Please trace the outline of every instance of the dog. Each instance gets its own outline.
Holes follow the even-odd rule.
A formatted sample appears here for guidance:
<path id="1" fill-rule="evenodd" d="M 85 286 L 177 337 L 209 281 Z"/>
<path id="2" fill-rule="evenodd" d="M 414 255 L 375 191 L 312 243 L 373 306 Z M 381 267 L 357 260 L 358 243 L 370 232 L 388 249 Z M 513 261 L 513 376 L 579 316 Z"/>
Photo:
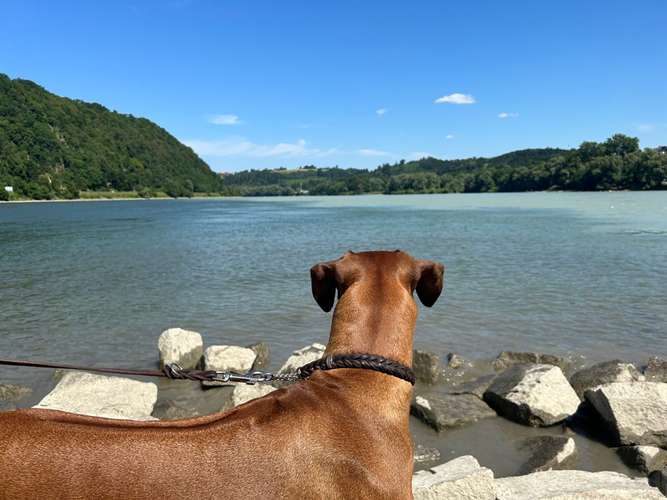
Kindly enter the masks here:
<path id="1" fill-rule="evenodd" d="M 408 499 L 412 497 L 413 450 L 408 424 L 412 386 L 404 380 L 372 370 L 347 368 L 315 372 L 308 378 L 223 413 L 183 420 L 151 422 L 108 419 L 40 409 L 21 410 L 0 414 L 0 499 L 198 499 Z M 325 355 L 367 353 L 382 356 L 411 367 L 413 336 L 417 315 L 414 291 L 425 306 L 432 307 L 443 289 L 444 267 L 440 263 L 415 259 L 400 250 L 347 253 L 337 260 L 316 264 L 311 270 L 312 294 L 325 313 L 331 310 L 338 295 Z"/>

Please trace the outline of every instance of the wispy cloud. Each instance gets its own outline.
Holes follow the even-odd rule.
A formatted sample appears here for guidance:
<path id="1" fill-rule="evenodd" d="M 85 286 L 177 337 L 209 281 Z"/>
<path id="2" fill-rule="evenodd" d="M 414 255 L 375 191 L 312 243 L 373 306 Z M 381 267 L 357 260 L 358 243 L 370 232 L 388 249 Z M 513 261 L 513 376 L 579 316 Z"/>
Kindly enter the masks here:
<path id="1" fill-rule="evenodd" d="M 641 133 L 651 133 L 655 131 L 656 127 L 654 124 L 650 123 L 641 123 L 643 124 L 638 124 L 636 127 L 637 131 Z"/>
<path id="2" fill-rule="evenodd" d="M 382 116 L 386 114 L 389 110 L 386 108 L 380 108 L 376 110 L 376 114 L 379 116 Z"/>
<path id="3" fill-rule="evenodd" d="M 454 139 L 455 136 L 452 134 L 448 134 L 444 137 L 448 140 Z"/>
<path id="4" fill-rule="evenodd" d="M 242 123 L 237 115 L 231 114 L 221 114 L 212 116 L 209 120 L 210 123 L 218 125 L 237 125 Z"/>
<path id="5" fill-rule="evenodd" d="M 437 98 L 434 102 L 437 104 L 447 103 L 460 105 L 467 104 L 472 104 L 476 102 L 475 98 L 471 94 L 453 93 L 448 95 Z"/>
<path id="6" fill-rule="evenodd" d="M 502 112 L 497 115 L 499 119 L 515 118 L 519 116 L 519 114 L 514 112 Z"/>
<path id="7" fill-rule="evenodd" d="M 309 147 L 304 139 L 300 139 L 292 143 L 286 142 L 274 144 L 258 144 L 241 137 L 232 137 L 219 140 L 202 140 L 196 139 L 184 140 L 183 142 L 201 156 L 216 157 L 222 157 L 239 156 L 260 158 L 275 157 L 322 157 L 334 154 L 339 151 L 335 148 L 323 150 L 319 148 Z"/>
<path id="8" fill-rule="evenodd" d="M 364 156 L 391 156 L 391 154 L 385 151 L 369 148 L 358 149 L 357 152 L 358 154 Z"/>

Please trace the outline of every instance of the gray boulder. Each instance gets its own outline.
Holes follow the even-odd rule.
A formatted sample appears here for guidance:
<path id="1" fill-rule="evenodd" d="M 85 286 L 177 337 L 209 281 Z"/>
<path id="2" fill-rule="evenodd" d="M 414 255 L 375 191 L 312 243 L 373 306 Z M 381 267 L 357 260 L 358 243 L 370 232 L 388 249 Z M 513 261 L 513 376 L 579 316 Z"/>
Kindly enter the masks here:
<path id="1" fill-rule="evenodd" d="M 156 420 L 151 416 L 157 397 L 157 387 L 154 383 L 142 382 L 126 378 L 105 376 L 83 372 L 66 372 L 52 391 L 39 402 L 34 408 L 57 410 L 86 415 L 115 419 L 142 420 Z"/>
<path id="2" fill-rule="evenodd" d="M 489 469 L 480 466 L 476 459 L 471 456 L 463 456 L 427 470 L 419 471 L 414 474 L 412 484 L 414 500 L 492 500 L 496 499 L 493 472 Z"/>
<path id="3" fill-rule="evenodd" d="M 646 474 L 652 471 L 667 468 L 667 451 L 661 449 L 653 446 L 624 446 L 616 449 L 617 454 L 627 466 Z"/>
<path id="4" fill-rule="evenodd" d="M 414 399 L 411 404 L 411 414 L 437 431 L 445 429 L 463 426 L 477 421 L 484 418 L 495 417 L 496 413 L 478 397 L 466 394 L 460 395 L 436 395 L 428 398 L 418 395 Z"/>
<path id="5" fill-rule="evenodd" d="M 261 342 L 247 346 L 247 347 L 255 352 L 256 356 L 252 369 L 257 370 L 265 369 L 268 367 L 270 359 L 270 349 L 268 344 L 264 342 Z"/>
<path id="6" fill-rule="evenodd" d="M 532 473 L 528 475 L 495 479 L 496 500 L 664 500 L 660 492 L 649 485 L 646 479 L 633 479 L 625 475 L 613 472 L 588 472 L 573 470 L 552 470 Z"/>
<path id="7" fill-rule="evenodd" d="M 647 381 L 658 382 L 662 382 L 667 383 L 667 359 L 660 358 L 656 357 L 649 358 L 649 360 L 647 365 L 644 370 L 644 374 Z"/>
<path id="8" fill-rule="evenodd" d="M 251 400 L 262 397 L 276 390 L 276 388 L 266 384 L 257 384 L 253 385 L 241 384 L 236 384 L 234 387 L 232 396 L 233 406 L 237 406 L 245 403 Z"/>
<path id="9" fill-rule="evenodd" d="M 522 424 L 538 427 L 554 425 L 564 420 L 577 411 L 580 401 L 559 367 L 551 365 L 515 365 L 498 376 L 484 394 L 484 400 L 501 415 Z"/>
<path id="10" fill-rule="evenodd" d="M 565 371 L 569 366 L 569 362 L 563 358 L 554 355 L 532 352 L 525 352 L 503 351 L 495 358 L 491 365 L 498 371 L 503 370 L 518 364 L 538 364 L 558 366 L 561 370 Z"/>
<path id="11" fill-rule="evenodd" d="M 318 343 L 315 343 L 311 345 L 295 351 L 293 353 L 287 360 L 280 369 L 278 373 L 287 373 L 292 372 L 306 364 L 321 358 L 324 354 L 326 346 Z"/>
<path id="12" fill-rule="evenodd" d="M 582 399 L 586 390 L 593 389 L 606 384 L 617 382 L 626 382 L 643 380 L 644 378 L 634 365 L 630 363 L 626 363 L 619 360 L 613 360 L 596 364 L 578 371 L 570 377 L 570 383 L 579 397 Z"/>
<path id="13" fill-rule="evenodd" d="M 449 388 L 447 393 L 454 394 L 471 394 L 476 396 L 481 399 L 485 393 L 495 380 L 497 378 L 497 374 L 487 374 L 470 381 L 459 383 Z"/>
<path id="14" fill-rule="evenodd" d="M 442 366 L 439 357 L 432 353 L 420 350 L 413 350 L 413 370 L 418 381 L 430 384 L 437 382 L 441 378 Z"/>
<path id="15" fill-rule="evenodd" d="M 667 383 L 653 382 L 626 382 L 609 384 L 585 392 L 585 398 L 594 408 L 612 432 L 614 440 L 619 445 L 651 445 L 667 448 Z"/>
<path id="16" fill-rule="evenodd" d="M 256 360 L 257 356 L 256 351 L 250 348 L 236 346 L 222 345 L 208 347 L 205 351 L 203 359 L 205 370 L 226 371 L 231 371 L 239 373 L 245 373 L 251 370 Z M 207 387 L 218 387 L 227 385 L 229 383 L 213 381 L 202 381 L 202 386 Z"/>
<path id="17" fill-rule="evenodd" d="M 447 354 L 447 367 L 451 369 L 458 369 L 464 367 L 466 364 L 466 360 L 461 356 L 455 353 L 451 352 Z"/>
<path id="18" fill-rule="evenodd" d="M 522 441 L 520 445 L 520 449 L 530 452 L 530 458 L 519 468 L 519 474 L 526 474 L 539 471 L 551 470 L 555 468 L 561 468 L 572 462 L 576 454 L 576 447 L 575 442 L 571 437 L 551 435 L 545 435 L 528 438 Z"/>
<path id="19" fill-rule="evenodd" d="M 421 444 L 417 444 L 414 448 L 413 453 L 413 458 L 415 463 L 435 462 L 440 459 L 441 453 L 437 448 L 428 447 Z"/>
<path id="20" fill-rule="evenodd" d="M 166 364 L 177 364 L 184 369 L 193 369 L 199 366 L 203 350 L 203 340 L 199 333 L 178 328 L 172 328 L 163 332 L 160 336 L 158 342 L 158 346 L 160 357 L 160 365 L 162 368 Z"/>

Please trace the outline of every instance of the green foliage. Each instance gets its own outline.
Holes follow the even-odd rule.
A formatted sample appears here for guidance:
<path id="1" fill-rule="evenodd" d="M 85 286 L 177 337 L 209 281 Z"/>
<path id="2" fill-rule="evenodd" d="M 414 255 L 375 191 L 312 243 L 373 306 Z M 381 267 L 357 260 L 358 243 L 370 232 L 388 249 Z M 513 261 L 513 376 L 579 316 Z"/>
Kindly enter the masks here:
<path id="1" fill-rule="evenodd" d="M 56 96 L 30 81 L 10 78 L 0 73 L 0 185 L 13 185 L 18 194 L 33 199 L 69 198 L 77 197 L 80 191 L 134 191 L 142 188 L 152 192 L 168 190 L 175 195 L 188 196 L 200 192 L 220 192 L 223 188 L 221 179 L 189 148 L 183 145 L 166 131 L 148 120 L 110 111 L 102 106 Z"/>
<path id="2" fill-rule="evenodd" d="M 601 143 L 585 142 L 577 149 L 567 150 L 549 148 L 520 150 L 492 158 L 474 158 L 459 160 L 444 160 L 428 158 L 407 162 L 403 160 L 393 165 L 385 164 L 372 171 L 353 169 L 303 167 L 299 169 L 253 170 L 226 175 L 223 181 L 230 194 L 258 196 L 311 194 L 316 195 L 354 194 L 380 192 L 390 194 L 427 193 L 500 192 L 554 190 L 612 190 L 627 189 L 638 190 L 667 188 L 667 149 L 660 148 L 640 150 L 638 139 L 618 134 Z"/>

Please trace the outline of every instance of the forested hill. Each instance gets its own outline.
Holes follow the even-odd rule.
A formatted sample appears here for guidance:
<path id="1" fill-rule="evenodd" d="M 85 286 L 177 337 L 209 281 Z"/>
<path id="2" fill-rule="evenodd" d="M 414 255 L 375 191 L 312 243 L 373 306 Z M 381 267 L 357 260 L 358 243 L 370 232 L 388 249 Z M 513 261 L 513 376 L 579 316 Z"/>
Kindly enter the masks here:
<path id="1" fill-rule="evenodd" d="M 640 149 L 638 139 L 618 134 L 601 143 L 584 141 L 577 149 L 567 150 L 550 148 L 519 150 L 491 158 L 472 158 L 457 160 L 442 160 L 430 157 L 413 161 L 382 165 L 373 170 L 330 168 L 317 168 L 311 165 L 292 170 L 283 168 L 247 171 L 224 175 L 224 182 L 228 192 L 241 195 L 343 194 L 376 193 L 398 194 L 403 193 L 432 193 L 561 190 L 667 189 L 667 148 Z"/>
<path id="2" fill-rule="evenodd" d="M 19 196 L 31 198 L 76 198 L 80 191 L 137 191 L 147 195 L 159 191 L 175 196 L 187 196 L 197 192 L 219 192 L 222 188 L 221 179 L 189 148 L 182 144 L 165 130 L 148 120 L 111 111 L 100 105 L 59 97 L 30 81 L 10 78 L 0 73 L 0 195 L 5 195 L 2 186 L 11 185 Z"/>

